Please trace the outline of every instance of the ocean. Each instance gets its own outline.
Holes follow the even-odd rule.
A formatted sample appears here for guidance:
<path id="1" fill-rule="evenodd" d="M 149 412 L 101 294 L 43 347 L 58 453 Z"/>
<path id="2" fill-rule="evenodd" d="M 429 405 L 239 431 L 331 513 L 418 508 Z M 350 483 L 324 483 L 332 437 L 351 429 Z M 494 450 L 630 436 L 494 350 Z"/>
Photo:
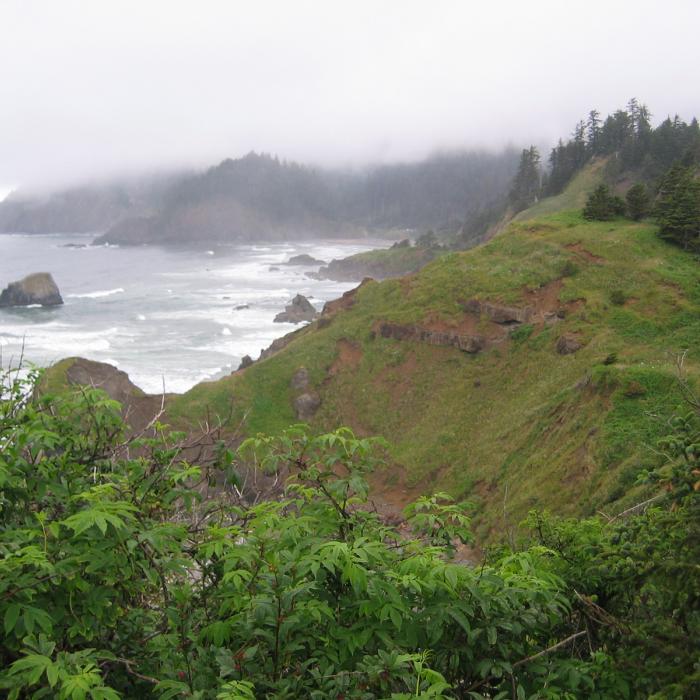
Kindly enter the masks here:
<path id="1" fill-rule="evenodd" d="M 254 358 L 276 338 L 299 326 L 272 320 L 298 292 L 307 296 L 317 309 L 357 284 L 313 280 L 304 273 L 318 268 L 283 265 L 292 256 L 305 253 L 325 261 L 388 245 L 385 240 L 321 240 L 290 243 L 232 246 L 184 250 L 149 246 L 137 247 L 91 246 L 92 235 L 36 235 L 4 234 L 0 236 L 0 289 L 32 272 L 51 272 L 63 297 L 65 305 L 52 308 L 33 307 L 0 309 L 0 347 L 2 367 L 15 366 L 23 355 L 23 363 L 45 367 L 65 357 L 80 356 L 114 365 L 127 372 L 134 383 L 149 393 L 184 392 L 201 381 L 219 378 L 238 368 L 241 358 L 247 354 Z"/>

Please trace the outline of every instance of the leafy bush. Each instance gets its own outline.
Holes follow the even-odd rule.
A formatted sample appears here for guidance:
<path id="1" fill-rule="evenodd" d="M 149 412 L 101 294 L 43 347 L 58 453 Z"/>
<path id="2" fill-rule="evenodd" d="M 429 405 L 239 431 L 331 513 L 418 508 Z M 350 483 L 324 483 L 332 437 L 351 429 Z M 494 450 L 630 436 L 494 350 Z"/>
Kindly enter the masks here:
<path id="1" fill-rule="evenodd" d="M 31 385 L 13 376 L 5 381 L 0 399 L 0 618 L 5 629 L 0 648 L 0 684 L 9 698 L 54 697 L 63 699 L 176 698 L 247 700 L 254 698 L 616 698 L 635 697 L 636 688 L 664 688 L 673 673 L 671 664 L 661 673 L 655 662 L 680 653 L 679 688 L 692 688 L 689 663 L 698 621 L 690 568 L 682 575 L 667 555 L 698 547 L 679 526 L 696 492 L 691 482 L 700 451 L 690 452 L 681 427 L 672 448 L 690 462 L 669 474 L 646 475 L 683 493 L 672 514 L 673 537 L 643 529 L 661 522 L 643 518 L 631 530 L 609 529 L 599 522 L 538 524 L 541 544 L 522 552 L 506 552 L 475 568 L 451 561 L 457 541 L 469 542 L 467 507 L 442 494 L 422 498 L 405 511 L 411 536 L 387 524 L 367 504 L 367 475 L 381 457 L 381 441 L 356 438 L 347 428 L 315 437 L 299 426 L 278 437 L 258 436 L 243 443 L 235 454 L 223 443 L 203 467 L 187 462 L 193 442 L 157 423 L 137 438 L 127 438 L 118 405 L 93 388 L 70 395 L 35 397 Z M 232 486 L 204 500 L 203 486 L 262 472 L 289 480 L 278 499 L 257 502 Z M 669 650 L 629 641 L 621 631 L 634 623 L 653 635 L 653 620 L 646 611 L 661 615 L 663 633 L 674 633 Z M 675 602 L 666 598 L 666 571 L 674 575 Z M 684 626 L 671 629 L 673 605 L 683 607 L 674 613 Z M 617 535 L 634 549 L 615 549 Z M 649 672 L 639 670 L 643 651 Z"/>
<path id="2" fill-rule="evenodd" d="M 618 289 L 613 289 L 610 294 L 610 300 L 612 304 L 618 306 L 622 306 L 626 303 L 627 299 L 627 295 L 622 290 Z"/>
<path id="3" fill-rule="evenodd" d="M 510 331 L 509 336 L 513 341 L 517 343 L 521 343 L 527 340 L 531 336 L 534 331 L 534 324 L 523 324 L 516 327 Z"/>

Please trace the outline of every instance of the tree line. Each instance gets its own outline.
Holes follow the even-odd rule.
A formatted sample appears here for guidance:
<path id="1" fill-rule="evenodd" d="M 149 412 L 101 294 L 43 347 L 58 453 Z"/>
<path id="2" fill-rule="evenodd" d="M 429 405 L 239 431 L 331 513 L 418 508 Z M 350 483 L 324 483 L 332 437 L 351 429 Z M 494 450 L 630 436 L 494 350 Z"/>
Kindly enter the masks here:
<path id="1" fill-rule="evenodd" d="M 592 110 L 586 119 L 578 123 L 571 138 L 565 144 L 562 140 L 551 150 L 547 169 L 542 168 L 539 151 L 533 146 L 522 150 L 518 168 L 508 195 L 508 203 L 512 211 L 519 212 L 533 205 L 542 197 L 555 195 L 561 192 L 575 174 L 596 157 L 608 157 L 605 174 L 606 180 L 631 179 L 636 181 L 627 191 L 624 199 L 613 192 L 608 184 L 602 183 L 590 194 L 583 210 L 584 217 L 593 220 L 607 220 L 626 215 L 636 221 L 652 215 L 659 225 L 660 236 L 687 249 L 697 248 L 700 243 L 700 182 L 697 178 L 697 170 L 700 163 L 700 128 L 695 117 L 688 124 L 676 116 L 672 119 L 668 117 L 655 128 L 650 124 L 651 115 L 647 106 L 632 98 L 624 111 L 620 109 L 602 120 L 598 111 Z"/>

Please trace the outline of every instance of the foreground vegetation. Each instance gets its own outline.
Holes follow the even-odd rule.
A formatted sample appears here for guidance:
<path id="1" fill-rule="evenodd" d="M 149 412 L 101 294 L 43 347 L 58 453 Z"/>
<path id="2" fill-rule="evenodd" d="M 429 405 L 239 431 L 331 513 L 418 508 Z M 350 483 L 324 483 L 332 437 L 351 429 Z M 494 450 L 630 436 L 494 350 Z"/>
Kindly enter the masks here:
<path id="1" fill-rule="evenodd" d="M 126 441 L 119 406 L 94 389 L 36 399 L 24 382 L 6 375 L 0 405 L 0 615 L 5 631 L 0 647 L 0 685 L 9 698 L 191 698 L 227 700 L 262 698 L 689 698 L 700 692 L 700 578 L 697 567 L 700 544 L 700 436 L 696 415 L 673 419 L 662 447 L 667 462 L 643 477 L 655 485 L 653 501 L 611 520 L 559 521 L 539 512 L 530 514 L 530 542 L 493 551 L 485 562 L 473 568 L 451 561 L 457 544 L 469 540 L 469 507 L 441 495 L 421 498 L 406 510 L 407 530 L 388 526 L 366 506 L 367 476 L 381 455 L 382 444 L 342 430 L 316 437 L 297 427 L 276 438 L 258 437 L 246 441 L 235 456 L 224 444 L 204 468 L 183 461 L 184 438 L 156 422 L 142 436 Z M 240 491 L 242 474 L 252 469 L 290 477 L 279 498 L 255 503 Z M 219 495 L 203 500 L 201 486 L 205 482 L 219 482 Z"/>

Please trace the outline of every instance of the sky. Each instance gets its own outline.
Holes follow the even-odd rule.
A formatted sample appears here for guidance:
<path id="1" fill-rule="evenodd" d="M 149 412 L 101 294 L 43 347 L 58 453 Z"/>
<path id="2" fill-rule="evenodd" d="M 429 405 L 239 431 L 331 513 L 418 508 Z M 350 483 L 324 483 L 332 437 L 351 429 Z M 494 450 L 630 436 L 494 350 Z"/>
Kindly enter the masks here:
<path id="1" fill-rule="evenodd" d="M 649 106 L 656 122 L 675 112 L 688 119 L 700 112 L 699 0 L 616 0 L 576 2 L 568 0 L 406 0 L 228 1 L 198 0 L 0 0 L 0 198 L 11 187 L 56 187 L 86 180 L 183 167 L 202 167 L 255 150 L 318 165 L 345 166 L 418 159 L 435 150 L 465 147 L 551 145 L 594 107 L 604 113 L 622 107 L 634 95 Z"/>

